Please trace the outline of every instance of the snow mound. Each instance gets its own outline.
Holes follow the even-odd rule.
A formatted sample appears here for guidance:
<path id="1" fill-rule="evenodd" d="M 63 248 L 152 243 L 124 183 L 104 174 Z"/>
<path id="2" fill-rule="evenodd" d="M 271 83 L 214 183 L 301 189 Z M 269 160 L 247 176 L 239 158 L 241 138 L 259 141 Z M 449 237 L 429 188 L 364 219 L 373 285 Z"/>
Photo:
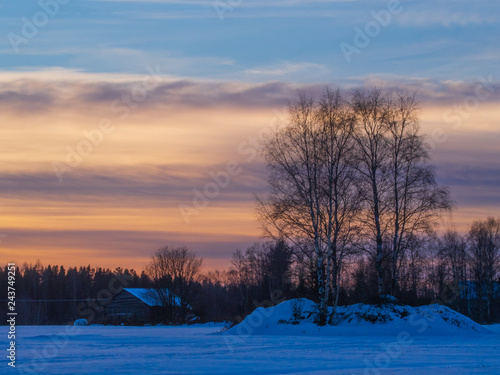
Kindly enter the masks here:
<path id="1" fill-rule="evenodd" d="M 416 307 L 405 306 L 390 304 L 381 306 L 360 304 L 353 305 L 339 308 L 334 323 L 341 327 L 351 326 L 368 327 L 372 326 L 387 327 L 397 327 L 413 333 L 422 334 L 431 334 L 476 333 L 487 333 L 488 331 L 483 327 L 469 318 L 443 305 L 435 304 Z"/>
<path id="2" fill-rule="evenodd" d="M 500 324 L 493 324 L 491 325 L 486 325 L 482 326 L 489 330 L 493 332 L 498 333 L 500 334 Z"/>
<path id="3" fill-rule="evenodd" d="M 266 308 L 262 307 L 257 308 L 240 323 L 227 330 L 225 333 L 235 335 L 306 335 L 345 336 L 398 335 L 402 333 L 415 336 L 491 334 L 492 332 L 463 315 L 445 306 L 436 304 L 418 307 L 402 306 L 393 304 L 377 305 L 358 304 L 338 307 L 337 312 L 332 325 L 321 327 L 317 326 L 314 322 L 316 310 L 316 304 L 312 301 L 305 299 L 296 299 L 283 302 L 278 305 Z"/>

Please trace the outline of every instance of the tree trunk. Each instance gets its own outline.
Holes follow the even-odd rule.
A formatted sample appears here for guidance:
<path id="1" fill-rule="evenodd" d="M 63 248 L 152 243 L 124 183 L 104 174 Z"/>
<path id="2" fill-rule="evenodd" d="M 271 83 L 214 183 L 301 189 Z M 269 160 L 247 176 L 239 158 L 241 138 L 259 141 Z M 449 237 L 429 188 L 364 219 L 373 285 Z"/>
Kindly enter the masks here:
<path id="1" fill-rule="evenodd" d="M 376 231 L 376 260 L 375 258 L 377 275 L 378 296 L 380 297 L 385 294 L 384 286 L 383 284 L 384 280 L 383 259 L 383 242 L 380 223 L 379 203 L 377 185 L 375 178 L 375 172 L 373 172 L 373 179 L 372 184 L 374 199 L 374 216 Z"/>
<path id="2" fill-rule="evenodd" d="M 323 258 L 321 254 L 318 254 L 317 266 L 318 284 L 318 293 L 319 297 L 318 312 L 318 325 L 322 326 L 326 325 L 326 323 L 328 312 L 328 295 L 326 295 L 327 288 L 326 287 L 327 281 L 325 280 Z M 319 253 L 319 248 L 317 252 Z"/>
<path id="3" fill-rule="evenodd" d="M 329 322 L 327 322 L 331 325 L 335 316 L 336 312 L 336 309 L 338 305 L 339 293 L 339 282 L 340 270 L 336 268 L 340 266 L 336 263 L 336 260 L 333 265 L 334 269 L 333 276 L 334 274 L 333 281 L 333 288 L 334 298 L 332 311 L 329 318 Z"/>

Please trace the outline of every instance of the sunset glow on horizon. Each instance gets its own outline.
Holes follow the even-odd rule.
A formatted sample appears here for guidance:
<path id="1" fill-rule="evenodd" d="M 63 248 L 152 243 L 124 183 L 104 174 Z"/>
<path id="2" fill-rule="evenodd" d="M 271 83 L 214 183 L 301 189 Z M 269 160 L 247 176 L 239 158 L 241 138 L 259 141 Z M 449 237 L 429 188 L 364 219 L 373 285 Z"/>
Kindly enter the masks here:
<path id="1" fill-rule="evenodd" d="M 377 86 L 387 90 L 415 90 L 420 106 L 421 127 L 431 143 L 439 183 L 447 185 L 457 206 L 451 215 L 444 217 L 441 229 L 454 225 L 464 233 L 472 221 L 500 214 L 500 85 L 498 81 L 498 3 L 460 5 L 464 8 L 452 14 L 446 2 L 438 2 L 433 17 L 426 17 L 416 4 L 404 2 L 402 14 L 347 63 L 339 46 L 343 40 L 353 44 L 354 27 L 370 21 L 370 7 L 359 13 L 359 1 L 271 1 L 260 6 L 246 1 L 220 19 L 211 1 L 115 1 L 74 2 L 63 6 L 35 36 L 14 51 L 8 33 L 22 34 L 22 19 L 40 11 L 38 4 L 1 4 L 0 81 L 1 170 L 0 175 L 0 264 L 12 261 L 56 265 L 143 269 L 156 249 L 166 245 L 186 245 L 204 258 L 204 270 L 228 269 L 232 253 L 262 239 L 254 208 L 254 194 L 266 191 L 266 168 L 258 152 L 258 139 L 271 127 L 286 119 L 286 103 L 293 101 L 299 91 L 318 93 L 327 85 L 347 90 L 357 86 Z M 196 195 L 229 174 L 206 203 Z M 254 44 L 259 52 L 252 54 L 246 49 Z M 387 2 L 379 2 L 377 9 L 382 9 Z M 97 12 L 98 5 L 107 11 Z M 304 48 L 295 47 L 299 40 Z"/>

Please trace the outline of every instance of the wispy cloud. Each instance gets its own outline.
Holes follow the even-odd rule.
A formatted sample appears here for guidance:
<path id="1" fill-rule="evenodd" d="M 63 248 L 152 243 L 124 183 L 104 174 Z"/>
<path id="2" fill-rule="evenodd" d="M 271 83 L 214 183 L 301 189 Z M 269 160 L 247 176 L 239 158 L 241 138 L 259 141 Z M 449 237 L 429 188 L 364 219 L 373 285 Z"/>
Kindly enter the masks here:
<path id="1" fill-rule="evenodd" d="M 265 83 L 252 83 L 209 80 L 163 76 L 162 81 L 153 91 L 149 100 L 143 104 L 146 108 L 160 108 L 171 105 L 180 105 L 184 107 L 215 107 L 270 108 L 281 107 L 300 90 L 321 91 L 326 84 L 335 85 L 347 89 L 354 86 L 378 86 L 387 90 L 399 90 L 403 89 L 417 92 L 421 103 L 447 104 L 454 103 L 474 94 L 477 87 L 477 81 L 442 80 L 384 74 L 379 74 L 360 77 L 345 78 L 336 82 L 308 83 L 292 83 L 278 80 Z M 144 79 L 144 75 L 128 74 L 95 74 L 63 69 L 53 69 L 42 71 L 22 71 L 0 72 L 0 106 L 8 111 L 17 109 L 23 113 L 29 108 L 35 111 L 56 108 L 68 108 L 69 103 L 74 108 L 84 108 L 90 106 L 109 106 L 112 102 Z M 277 78 L 281 77 L 293 79 L 294 74 L 309 69 L 314 69 L 320 74 L 328 68 L 310 63 L 284 63 L 275 65 L 250 69 L 244 72 L 249 75 Z M 491 94 L 484 102 L 497 103 L 500 99 L 500 83 L 493 77 L 491 83 Z"/>
<path id="2" fill-rule="evenodd" d="M 409 27 L 423 26 L 424 27 L 440 25 L 447 27 L 454 26 L 481 25 L 485 25 L 497 23 L 499 20 L 497 16 L 488 13 L 470 12 L 459 12 L 448 9 L 437 9 L 433 10 L 413 10 L 402 13 L 397 22 L 400 26 Z"/>

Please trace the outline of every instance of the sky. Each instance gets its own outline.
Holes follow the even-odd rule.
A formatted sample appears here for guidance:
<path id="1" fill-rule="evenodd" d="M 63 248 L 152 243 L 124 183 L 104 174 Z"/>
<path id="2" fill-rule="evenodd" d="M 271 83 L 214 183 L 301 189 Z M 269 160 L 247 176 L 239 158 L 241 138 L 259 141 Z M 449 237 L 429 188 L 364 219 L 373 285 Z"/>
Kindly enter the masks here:
<path id="1" fill-rule="evenodd" d="M 258 151 L 258 142 L 272 126 L 286 117 L 286 105 L 300 91 L 319 92 L 327 85 L 348 90 L 359 85 L 416 91 L 420 106 L 421 127 L 431 145 L 438 181 L 449 186 L 457 208 L 443 219 L 443 228 L 453 225 L 464 232 L 471 221 L 500 214 L 500 85 L 498 79 L 500 64 L 500 3 L 496 1 L 439 0 L 429 1 L 306 0 L 302 1 L 198 0 L 96 0 L 43 0 L 0 3 L 0 262 L 82 265 L 142 269 L 156 249 L 165 245 L 186 245 L 203 257 L 206 269 L 227 268 L 233 251 L 259 240 L 260 233 L 254 209 L 254 194 L 266 191 L 266 170 Z"/>

